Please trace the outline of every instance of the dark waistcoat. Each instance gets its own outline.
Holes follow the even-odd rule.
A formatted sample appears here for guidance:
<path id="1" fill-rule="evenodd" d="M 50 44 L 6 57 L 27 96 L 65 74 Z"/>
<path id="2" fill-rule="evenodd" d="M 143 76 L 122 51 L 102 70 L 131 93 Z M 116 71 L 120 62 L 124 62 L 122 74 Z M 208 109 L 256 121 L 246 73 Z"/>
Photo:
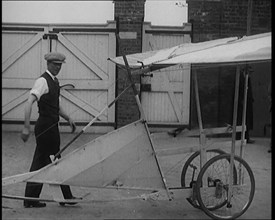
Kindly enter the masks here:
<path id="1" fill-rule="evenodd" d="M 54 81 L 51 76 L 47 73 L 45 72 L 40 76 L 46 79 L 48 85 L 49 91 L 47 94 L 42 95 L 39 101 L 38 102 L 38 108 L 39 116 L 48 117 L 52 118 L 55 121 L 59 121 L 59 100 L 60 90 L 59 83 Z"/>

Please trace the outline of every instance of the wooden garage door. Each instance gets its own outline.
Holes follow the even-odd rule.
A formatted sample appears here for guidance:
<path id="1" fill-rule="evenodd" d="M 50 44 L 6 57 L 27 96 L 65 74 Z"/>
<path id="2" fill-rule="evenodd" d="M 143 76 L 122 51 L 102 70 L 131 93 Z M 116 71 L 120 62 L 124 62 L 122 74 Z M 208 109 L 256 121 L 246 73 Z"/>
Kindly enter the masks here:
<path id="1" fill-rule="evenodd" d="M 107 25 L 85 26 L 66 26 L 50 25 L 47 27 L 24 27 L 5 25 L 2 34 L 4 47 L 2 51 L 2 77 L 3 81 L 2 92 L 2 122 L 11 123 L 23 122 L 23 117 L 24 104 L 35 79 L 46 70 L 46 63 L 44 59 L 44 54 L 50 51 L 57 51 L 66 54 L 66 64 L 63 65 L 58 77 L 61 85 L 68 83 L 74 84 L 75 89 L 62 90 L 61 93 L 62 104 L 70 116 L 79 124 L 83 125 L 91 120 L 109 103 L 114 99 L 115 93 L 115 67 L 112 63 L 107 61 L 107 57 L 115 57 L 115 23 L 111 22 Z M 115 116 L 115 107 L 109 109 L 101 116 L 96 124 L 104 127 L 108 130 L 114 128 Z M 37 110 L 34 109 L 32 115 L 32 122 L 37 118 Z"/>
<path id="2" fill-rule="evenodd" d="M 39 26 L 9 25 L 4 24 L 2 27 L 2 123 L 12 123 L 16 124 L 23 120 L 24 116 L 24 103 L 28 97 L 29 91 L 33 84 L 35 79 L 40 75 L 45 68 L 45 64 L 42 62 L 43 56 L 48 50 L 48 45 L 47 41 L 43 40 L 43 35 L 48 32 L 47 27 Z M 37 118 L 37 108 L 35 105 L 34 108 L 32 118 Z"/>
<path id="3" fill-rule="evenodd" d="M 170 126 L 189 125 L 190 91 L 190 65 L 178 65 L 157 71 L 156 71 L 150 76 L 142 77 L 141 82 L 141 102 L 150 126 L 159 126 L 161 127 Z M 170 47 L 189 42 L 191 42 L 191 26 L 187 24 L 182 27 L 166 27 L 151 26 L 150 23 L 145 23 L 143 33 L 143 52 L 152 50 L 156 50 Z"/>

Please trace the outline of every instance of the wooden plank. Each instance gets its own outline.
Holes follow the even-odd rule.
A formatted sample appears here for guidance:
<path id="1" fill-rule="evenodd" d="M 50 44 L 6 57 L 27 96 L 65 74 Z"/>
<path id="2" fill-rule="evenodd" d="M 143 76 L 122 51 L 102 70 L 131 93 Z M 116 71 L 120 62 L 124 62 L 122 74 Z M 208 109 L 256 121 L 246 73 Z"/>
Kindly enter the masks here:
<path id="1" fill-rule="evenodd" d="M 6 60 L 2 63 L 2 73 L 3 75 L 4 71 L 14 63 L 24 54 L 35 44 L 39 41 L 41 40 L 43 33 L 38 33 L 29 41 L 25 44 L 17 51 Z"/>
<path id="2" fill-rule="evenodd" d="M 161 149 L 157 150 L 156 151 L 157 156 L 161 157 L 165 156 L 169 156 L 183 154 L 199 151 L 200 150 L 200 146 L 197 144 L 192 144 L 192 146 L 188 145 L 185 146 L 183 142 L 183 146 L 181 147 L 174 147 L 165 149 Z M 223 140 L 216 139 L 212 139 L 214 140 L 208 141 L 211 143 L 207 143 L 206 148 L 207 150 L 212 149 L 220 149 L 222 145 L 223 150 L 225 148 L 230 148 L 232 143 L 230 140 L 226 140 L 222 139 Z M 238 140 L 236 142 L 236 147 L 240 147 L 241 146 L 241 142 L 242 141 Z"/>
<path id="3" fill-rule="evenodd" d="M 204 130 L 206 135 L 219 134 L 227 134 L 232 133 L 233 129 L 233 127 L 229 125 L 227 127 L 223 127 L 211 128 L 205 128 Z M 236 132 L 241 132 L 242 130 L 242 126 L 236 126 Z"/>
<path id="4" fill-rule="evenodd" d="M 146 32 L 150 34 L 153 33 L 164 33 L 166 34 L 177 33 L 182 35 L 183 33 L 189 35 L 191 35 L 192 31 L 192 27 L 190 23 L 187 23 L 182 26 L 183 27 L 173 26 L 166 26 L 152 25 L 151 22 L 144 22 L 144 35 Z"/>
<path id="5" fill-rule="evenodd" d="M 181 200 L 185 199 L 184 200 L 192 195 L 192 188 L 185 188 L 187 189 L 179 188 L 175 189 L 171 188 L 169 191 L 171 192 L 173 200 L 174 199 L 183 201 Z"/>
<path id="6" fill-rule="evenodd" d="M 167 84 L 165 83 L 159 83 L 153 82 L 151 86 L 152 86 L 152 91 L 165 91 L 167 92 L 169 90 L 173 92 L 182 92 L 183 88 L 183 83 L 181 82 L 172 82 L 171 84 L 171 82 Z"/>
<path id="7" fill-rule="evenodd" d="M 203 129 L 204 133 L 206 136 L 218 134 L 232 134 L 232 128 L 231 126 L 227 126 L 227 127 L 208 128 Z M 197 129 L 188 130 L 190 129 L 184 129 L 184 131 L 183 129 L 179 135 L 183 137 L 199 136 L 201 130 Z M 236 132 L 241 132 L 242 130 L 242 126 L 237 126 L 236 128 Z"/>
<path id="8" fill-rule="evenodd" d="M 247 99 L 248 85 L 249 73 L 247 72 L 245 76 L 244 93 L 243 104 L 242 121 L 242 133 L 241 140 L 244 140 L 245 138 L 246 124 L 246 120 L 247 104 Z M 244 150 L 244 144 L 242 144 L 240 150 L 240 157 L 243 158 Z M 246 68 L 248 67 L 246 64 Z"/>
<path id="9" fill-rule="evenodd" d="M 106 81 L 94 81 L 80 80 L 82 81 L 70 80 L 69 80 L 64 79 L 60 80 L 60 85 L 69 84 L 73 84 L 75 87 L 75 89 L 88 90 L 92 90 L 90 89 L 97 90 L 104 90 L 111 89 L 110 86 L 110 82 Z M 17 88 L 24 89 L 31 89 L 36 79 L 23 79 L 23 78 L 19 80 L 17 79 L 7 79 L 3 78 L 2 81 L 2 89 L 10 88 L 19 89 Z"/>
<path id="10" fill-rule="evenodd" d="M 2 116 L 13 109 L 17 106 L 24 102 L 28 99 L 29 93 L 27 90 L 24 94 L 17 98 L 7 104 L 3 106 L 2 107 Z"/>
<path id="11" fill-rule="evenodd" d="M 194 76 L 193 80 L 195 89 L 195 99 L 196 103 L 197 115 L 199 125 L 200 143 L 200 154 L 201 158 L 200 163 L 200 167 L 203 167 L 206 162 L 207 158 L 206 157 L 206 139 L 205 134 L 203 128 L 203 124 L 202 120 L 201 109 L 199 97 L 198 83 L 197 76 L 197 72 L 198 71 L 194 70 Z M 204 181 L 203 181 L 204 183 L 206 182 Z"/>
<path id="12" fill-rule="evenodd" d="M 61 43 L 69 50 L 79 59 L 89 68 L 97 75 L 103 80 L 108 80 L 108 75 L 96 64 L 91 60 L 77 48 L 68 40 L 60 33 L 58 35 L 58 39 L 60 43 Z"/>
<path id="13" fill-rule="evenodd" d="M 236 144 L 235 140 L 236 138 L 236 133 L 237 117 L 238 111 L 237 113 L 238 108 L 239 90 L 240 71 L 240 65 L 237 65 L 236 71 L 235 88 L 234 97 L 233 116 L 233 128 L 232 141 L 231 152 L 230 161 L 235 161 L 234 160 L 234 155 Z M 228 194 L 229 202 L 230 204 L 231 200 L 233 194 L 232 190 L 233 170 L 234 163 L 232 162 L 230 164 L 230 172 L 229 181 L 230 179 L 229 185 L 229 189 Z"/>
<path id="14" fill-rule="evenodd" d="M 190 146 L 188 147 L 182 147 L 167 149 L 156 150 L 156 152 L 157 156 L 161 157 L 165 156 L 169 156 L 183 154 L 194 152 L 199 150 L 199 146 Z"/>
<path id="15" fill-rule="evenodd" d="M 182 123 L 183 121 L 182 114 L 181 114 L 179 105 L 175 97 L 175 95 L 172 91 L 168 90 L 168 95 L 171 101 L 171 104 L 173 109 L 175 113 L 179 123 Z"/>
<path id="16" fill-rule="evenodd" d="M 12 79 L 2 78 L 2 89 L 10 88 L 11 89 L 19 89 L 17 88 L 24 89 L 31 89 L 34 83 L 34 79 L 22 79 L 24 78 L 18 79 Z"/>
<path id="17" fill-rule="evenodd" d="M 182 125 L 181 125 L 177 122 L 173 122 L 165 121 L 161 122 L 155 121 L 151 121 L 147 123 L 153 126 L 160 127 L 162 127 L 163 124 L 163 127 L 169 127 L 169 128 L 177 126 L 175 127 L 182 127 Z"/>
<path id="18" fill-rule="evenodd" d="M 107 61 L 108 63 L 108 76 L 109 81 L 108 96 L 108 101 L 109 103 L 114 100 L 116 95 L 115 92 L 116 83 L 115 82 L 115 74 L 116 66 L 114 63 Z M 116 55 L 116 38 L 115 33 L 109 33 L 109 39 L 108 56 L 111 57 L 115 57 Z M 115 122 L 115 104 L 114 106 L 110 108 L 109 107 L 107 111 L 108 121 Z"/>

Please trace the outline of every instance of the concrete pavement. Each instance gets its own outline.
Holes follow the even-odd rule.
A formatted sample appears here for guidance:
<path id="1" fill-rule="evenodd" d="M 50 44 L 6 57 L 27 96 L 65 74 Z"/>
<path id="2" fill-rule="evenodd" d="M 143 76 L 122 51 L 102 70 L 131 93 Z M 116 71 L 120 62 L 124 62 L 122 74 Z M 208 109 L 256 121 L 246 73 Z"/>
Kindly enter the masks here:
<path id="1" fill-rule="evenodd" d="M 106 219 L 110 218 L 123 219 L 203 219 L 210 219 L 202 211 L 194 208 L 185 200 L 163 201 L 153 201 L 134 200 L 110 202 L 88 203 L 79 204 L 73 207 L 62 207 L 55 203 L 47 203 L 47 207 L 39 209 L 25 209 L 22 205 L 22 201 L 5 199 L 2 199 L 2 219 L 74 219 Z M 271 191 L 272 187 L 271 182 L 271 154 L 267 152 L 269 148 L 270 139 L 266 138 L 253 138 L 256 140 L 255 144 L 250 144 L 246 145 L 244 158 L 250 166 L 255 176 L 256 186 L 255 195 L 252 203 L 248 210 L 239 219 L 271 219 L 271 199 L 272 195 Z M 28 171 L 31 162 L 35 147 L 35 142 L 33 134 L 27 143 L 23 143 L 20 138 L 20 133 L 14 132 L 2 132 L 2 177 L 23 173 Z M 191 153 L 175 155 L 160 158 L 160 163 L 165 174 L 173 167 L 173 172 L 170 172 L 166 177 L 168 185 L 173 184 L 180 185 L 180 175 L 182 167 L 184 163 Z M 191 141 L 180 135 L 174 138 L 163 132 L 158 134 L 153 134 L 153 140 L 157 149 L 170 148 L 188 145 L 195 145 L 199 142 L 196 140 Z M 117 192 L 111 192 L 107 190 L 87 189 L 72 187 L 73 192 L 77 196 L 82 195 L 88 190 L 93 198 L 97 197 L 102 199 L 117 196 Z M 25 184 L 16 184 L 2 188 L 2 193 L 23 196 Z M 64 154 L 90 141 L 98 135 L 90 134 L 83 134 Z M 64 132 L 61 136 L 62 147 L 75 136 Z M 41 197 L 45 197 L 49 196 L 49 188 L 45 185 L 42 192 Z M 231 150 L 222 145 L 220 148 L 228 152 Z"/>

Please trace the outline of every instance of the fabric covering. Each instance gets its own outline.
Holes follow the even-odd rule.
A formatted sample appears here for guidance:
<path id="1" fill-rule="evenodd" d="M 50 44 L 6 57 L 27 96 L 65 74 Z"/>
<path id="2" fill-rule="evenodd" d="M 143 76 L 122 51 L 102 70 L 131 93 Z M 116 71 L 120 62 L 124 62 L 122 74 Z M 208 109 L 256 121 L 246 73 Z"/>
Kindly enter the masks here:
<path id="1" fill-rule="evenodd" d="M 244 36 L 240 38 L 236 37 L 225 38 L 197 43 L 186 43 L 170 48 L 129 55 L 126 56 L 130 68 L 140 68 L 148 66 L 163 66 L 181 64 L 199 64 L 216 63 L 243 62 L 250 61 L 271 60 L 271 32 L 248 36 Z M 122 56 L 114 58 L 110 58 L 111 61 L 119 65 L 125 66 L 124 61 Z"/>

